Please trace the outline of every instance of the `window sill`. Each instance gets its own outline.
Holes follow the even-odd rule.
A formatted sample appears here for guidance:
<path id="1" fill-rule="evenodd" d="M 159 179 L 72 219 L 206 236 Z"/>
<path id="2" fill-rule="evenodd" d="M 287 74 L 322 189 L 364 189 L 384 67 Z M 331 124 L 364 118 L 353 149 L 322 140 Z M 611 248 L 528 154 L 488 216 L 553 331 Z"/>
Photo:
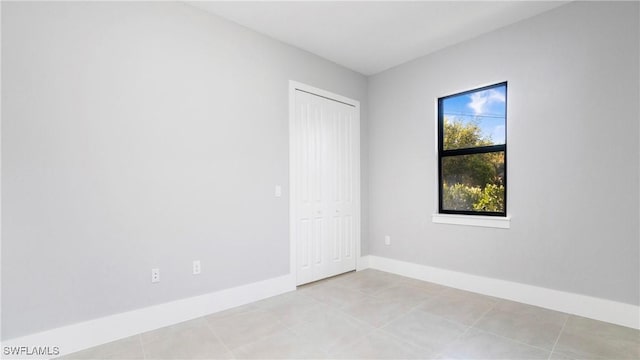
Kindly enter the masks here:
<path id="1" fill-rule="evenodd" d="M 510 217 L 477 216 L 471 215 L 438 214 L 432 214 L 432 221 L 435 223 L 457 225 L 485 227 L 506 229 L 510 228 Z"/>

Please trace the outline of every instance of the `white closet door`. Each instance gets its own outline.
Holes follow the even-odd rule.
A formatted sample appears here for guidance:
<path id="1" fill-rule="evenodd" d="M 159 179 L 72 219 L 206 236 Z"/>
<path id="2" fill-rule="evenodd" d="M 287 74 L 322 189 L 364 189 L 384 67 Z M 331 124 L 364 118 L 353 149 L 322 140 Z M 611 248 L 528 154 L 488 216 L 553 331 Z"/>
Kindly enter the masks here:
<path id="1" fill-rule="evenodd" d="M 356 245 L 359 227 L 355 192 L 359 191 L 357 162 L 355 158 L 358 154 L 358 127 L 355 107 L 350 105 L 305 92 L 296 90 L 294 120 L 291 125 L 292 137 L 292 188 L 293 222 L 292 233 L 297 251 L 297 281 L 298 285 L 328 277 L 356 269 Z"/>

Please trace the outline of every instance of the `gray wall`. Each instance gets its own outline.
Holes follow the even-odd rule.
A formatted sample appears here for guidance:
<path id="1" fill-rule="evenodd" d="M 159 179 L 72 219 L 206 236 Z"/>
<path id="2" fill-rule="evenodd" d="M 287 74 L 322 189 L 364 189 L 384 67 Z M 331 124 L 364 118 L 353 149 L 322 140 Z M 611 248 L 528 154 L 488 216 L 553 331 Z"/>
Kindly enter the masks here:
<path id="1" fill-rule="evenodd" d="M 2 337 L 7 339 L 68 324 L 283 275 L 289 272 L 288 204 L 288 79 L 296 80 L 359 100 L 366 113 L 366 77 L 181 3 L 2 3 Z M 363 166 L 367 164 L 366 116 L 363 112 Z M 202 275 L 191 276 L 191 260 L 202 260 Z M 150 284 L 150 268 L 161 268 L 161 283 Z M 274 185 L 283 184 L 285 197 L 274 198 Z"/>
<path id="2" fill-rule="evenodd" d="M 637 2 L 615 3 L 578 2 L 419 59 L 369 78 L 370 150 L 369 246 L 371 254 L 448 269 L 599 297 L 632 304 L 640 304 L 639 223 L 639 60 L 639 6 Z M 435 98 L 499 81 L 508 81 L 508 210 L 512 217 L 511 229 L 505 230 L 431 223 L 431 216 L 436 210 Z M 384 234 L 392 235 L 392 246 L 384 246 Z"/>

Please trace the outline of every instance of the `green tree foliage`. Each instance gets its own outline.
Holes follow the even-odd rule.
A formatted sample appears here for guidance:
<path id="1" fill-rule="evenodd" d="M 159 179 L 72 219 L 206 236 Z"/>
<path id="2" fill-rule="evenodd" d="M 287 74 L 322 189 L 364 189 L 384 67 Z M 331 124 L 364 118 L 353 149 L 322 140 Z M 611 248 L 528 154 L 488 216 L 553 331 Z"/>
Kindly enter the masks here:
<path id="1" fill-rule="evenodd" d="M 500 152 L 491 153 L 455 156 L 443 158 L 442 168 L 443 176 L 443 204 L 446 209 L 455 210 L 466 210 L 499 212 L 504 210 L 504 197 L 505 189 L 503 185 L 504 163 L 504 154 Z M 444 150 L 493 145 L 491 139 L 483 136 L 480 128 L 476 123 L 470 122 L 464 123 L 459 120 L 444 118 Z"/>
<path id="2" fill-rule="evenodd" d="M 504 207 L 504 199 L 505 189 L 503 185 L 487 184 L 482 191 L 481 195 L 478 200 L 473 203 L 473 209 L 476 211 L 483 211 L 498 212 L 503 211 Z"/>
<path id="3" fill-rule="evenodd" d="M 453 184 L 451 186 L 444 182 L 443 187 L 443 203 L 448 210 L 470 210 L 474 209 L 474 204 L 480 201 L 482 194 L 482 189 L 479 187 L 469 186 L 459 183 Z"/>
<path id="4" fill-rule="evenodd" d="M 444 123 L 444 148 L 445 150 L 483 146 L 492 145 L 493 143 L 490 138 L 486 138 L 482 136 L 481 128 L 479 127 L 477 123 L 471 122 L 465 123 L 456 119 L 451 120 L 445 116 Z"/>

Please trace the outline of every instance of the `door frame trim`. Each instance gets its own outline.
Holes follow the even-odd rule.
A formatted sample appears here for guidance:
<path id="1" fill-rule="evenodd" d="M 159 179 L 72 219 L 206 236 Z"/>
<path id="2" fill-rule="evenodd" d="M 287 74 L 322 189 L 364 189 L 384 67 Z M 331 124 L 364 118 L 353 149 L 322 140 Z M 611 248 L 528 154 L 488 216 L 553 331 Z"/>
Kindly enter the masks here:
<path id="1" fill-rule="evenodd" d="M 360 102 L 356 100 L 325 90 L 295 81 L 289 80 L 289 120 L 288 124 L 289 140 L 289 230 L 290 256 L 290 274 L 295 287 L 297 283 L 297 245 L 294 240 L 295 212 L 295 192 L 297 184 L 294 183 L 293 153 L 292 151 L 294 140 L 292 130 L 292 125 L 295 119 L 295 99 L 296 89 L 305 92 L 349 105 L 355 108 L 356 127 L 355 156 L 356 177 L 355 181 L 356 187 L 354 191 L 355 199 L 355 208 L 354 215 L 356 222 L 355 256 L 356 270 L 359 269 L 359 264 L 361 253 L 361 234 L 362 230 L 361 213 L 361 152 L 360 146 L 361 142 L 360 109 Z"/>

